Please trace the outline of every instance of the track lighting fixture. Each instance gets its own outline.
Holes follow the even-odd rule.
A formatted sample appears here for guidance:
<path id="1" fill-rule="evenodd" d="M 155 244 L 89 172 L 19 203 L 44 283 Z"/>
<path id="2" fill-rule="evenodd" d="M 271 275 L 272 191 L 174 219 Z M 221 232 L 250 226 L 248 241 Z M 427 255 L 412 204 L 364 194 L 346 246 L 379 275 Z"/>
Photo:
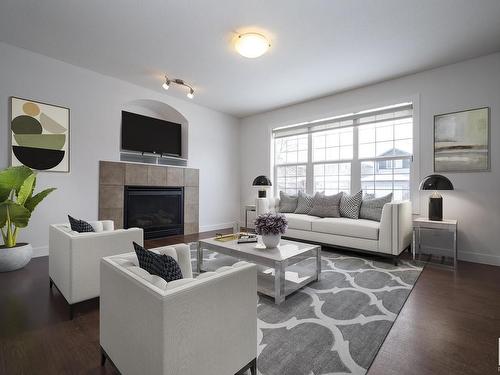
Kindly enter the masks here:
<path id="1" fill-rule="evenodd" d="M 193 87 L 192 87 L 181 79 L 169 79 L 167 75 L 165 75 L 165 81 L 162 85 L 163 89 L 168 90 L 170 86 L 171 83 L 175 83 L 175 84 L 187 87 L 189 89 L 189 93 L 188 91 L 187 96 L 190 100 L 194 98 L 194 91 Z"/>

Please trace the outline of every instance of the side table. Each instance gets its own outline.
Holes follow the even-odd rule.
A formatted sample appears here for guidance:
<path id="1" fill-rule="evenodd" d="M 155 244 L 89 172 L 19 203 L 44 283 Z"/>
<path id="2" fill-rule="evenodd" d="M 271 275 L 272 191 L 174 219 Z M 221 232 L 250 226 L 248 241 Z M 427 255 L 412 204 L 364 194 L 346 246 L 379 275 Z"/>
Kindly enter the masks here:
<path id="1" fill-rule="evenodd" d="M 442 221 L 438 221 L 430 220 L 426 218 L 418 218 L 413 220 L 413 240 L 412 247 L 413 259 L 416 260 L 416 255 L 421 253 L 422 246 L 421 245 L 421 235 L 422 229 L 427 230 L 431 230 L 444 231 L 451 232 L 453 236 L 453 248 L 451 249 L 453 253 L 453 268 L 456 269 L 457 263 L 457 234 L 458 222 L 457 220 L 443 219 Z"/>
<path id="2" fill-rule="evenodd" d="M 248 231 L 248 212 L 255 212 L 256 210 L 256 205 L 245 205 L 244 210 L 245 208 L 245 231 L 249 232 Z"/>

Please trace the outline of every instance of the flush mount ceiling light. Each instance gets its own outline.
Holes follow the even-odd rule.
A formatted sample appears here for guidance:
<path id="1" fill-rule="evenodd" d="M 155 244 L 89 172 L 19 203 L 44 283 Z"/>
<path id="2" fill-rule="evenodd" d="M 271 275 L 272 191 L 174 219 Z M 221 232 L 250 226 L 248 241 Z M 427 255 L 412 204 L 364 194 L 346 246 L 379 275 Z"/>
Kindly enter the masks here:
<path id="1" fill-rule="evenodd" d="M 256 58 L 264 54 L 268 50 L 271 45 L 269 41 L 262 35 L 257 33 L 246 33 L 238 36 L 235 44 L 235 48 L 238 53 L 243 56 L 249 58 Z"/>
<path id="2" fill-rule="evenodd" d="M 194 90 L 192 86 L 191 86 L 181 79 L 169 79 L 167 75 L 165 75 L 165 81 L 162 85 L 162 86 L 164 90 L 168 90 L 172 82 L 173 83 L 189 88 L 189 93 L 188 91 L 187 96 L 190 100 L 194 98 Z"/>

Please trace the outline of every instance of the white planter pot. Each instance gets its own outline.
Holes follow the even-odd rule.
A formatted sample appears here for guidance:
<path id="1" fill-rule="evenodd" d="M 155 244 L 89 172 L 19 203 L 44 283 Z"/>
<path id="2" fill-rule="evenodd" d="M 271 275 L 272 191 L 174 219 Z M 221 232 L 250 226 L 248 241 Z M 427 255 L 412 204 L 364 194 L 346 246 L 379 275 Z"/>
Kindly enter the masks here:
<path id="1" fill-rule="evenodd" d="M 15 247 L 11 248 L 1 247 L 0 250 L 0 272 L 4 272 L 13 271 L 22 268 L 28 264 L 31 259 L 33 251 L 31 244 L 19 244 Z"/>
<path id="2" fill-rule="evenodd" d="M 275 248 L 279 245 L 281 237 L 280 233 L 276 235 L 262 235 L 262 240 L 266 248 Z"/>

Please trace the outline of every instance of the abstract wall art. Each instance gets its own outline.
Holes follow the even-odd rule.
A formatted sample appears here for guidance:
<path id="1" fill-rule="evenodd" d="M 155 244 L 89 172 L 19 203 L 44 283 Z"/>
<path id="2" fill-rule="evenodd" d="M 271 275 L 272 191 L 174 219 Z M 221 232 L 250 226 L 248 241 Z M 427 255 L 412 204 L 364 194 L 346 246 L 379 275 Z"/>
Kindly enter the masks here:
<path id="1" fill-rule="evenodd" d="M 437 172 L 477 172 L 490 170 L 489 145 L 489 107 L 481 108 L 445 114 L 437 115 L 434 118 L 434 170 Z"/>
<path id="2" fill-rule="evenodd" d="M 69 156 L 69 136 L 70 112 L 68 108 L 15 97 L 11 97 L 11 137 L 12 153 L 11 162 L 12 166 L 24 165 L 36 170 L 55 172 L 69 172 L 70 165 Z"/>

